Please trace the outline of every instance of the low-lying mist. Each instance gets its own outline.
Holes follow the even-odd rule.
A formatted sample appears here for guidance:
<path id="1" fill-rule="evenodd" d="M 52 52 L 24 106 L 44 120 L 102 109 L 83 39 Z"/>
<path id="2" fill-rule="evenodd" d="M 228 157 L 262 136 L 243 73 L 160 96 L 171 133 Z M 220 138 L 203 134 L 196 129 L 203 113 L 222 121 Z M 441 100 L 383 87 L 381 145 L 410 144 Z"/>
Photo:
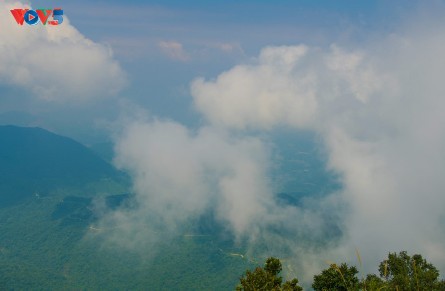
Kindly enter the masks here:
<path id="1" fill-rule="evenodd" d="M 105 214 L 101 224 L 118 227 L 108 238 L 115 244 L 136 249 L 147 242 L 160 243 L 167 237 L 159 234 L 179 234 L 183 225 L 209 212 L 213 213 L 216 221 L 238 242 L 246 243 L 248 253 L 286 257 L 302 280 L 309 281 L 314 273 L 326 266 L 325 260 L 355 262 L 355 248 L 359 249 L 364 265 L 364 271 L 374 270 L 378 262 L 390 251 L 404 250 L 422 254 L 442 270 L 445 266 L 445 226 L 445 179 L 445 117 L 443 113 L 445 90 L 443 79 L 445 73 L 444 24 L 423 19 L 415 31 L 408 26 L 359 48 L 333 44 L 327 48 L 302 45 L 265 47 L 256 59 L 248 63 L 238 65 L 210 80 L 198 78 L 190 86 L 196 109 L 203 115 L 205 122 L 201 128 L 192 129 L 173 121 L 151 118 L 126 121 L 116 139 L 115 164 L 132 175 L 135 200 L 131 210 L 123 209 Z M 311 131 L 318 136 L 327 157 L 326 171 L 333 171 L 342 186 L 330 193 L 301 199 L 297 204 L 279 202 L 270 173 L 274 164 L 273 143 L 258 132 L 269 133 L 283 127 L 298 131 Z"/>

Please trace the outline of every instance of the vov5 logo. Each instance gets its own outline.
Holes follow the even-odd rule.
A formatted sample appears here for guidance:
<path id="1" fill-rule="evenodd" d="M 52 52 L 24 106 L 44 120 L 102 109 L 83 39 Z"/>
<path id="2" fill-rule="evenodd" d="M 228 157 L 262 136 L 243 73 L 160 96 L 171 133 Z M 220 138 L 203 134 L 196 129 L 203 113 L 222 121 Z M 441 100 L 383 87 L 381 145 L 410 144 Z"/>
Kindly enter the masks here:
<path id="1" fill-rule="evenodd" d="M 22 25 L 25 21 L 29 25 L 37 25 L 40 21 L 44 25 L 48 24 L 51 25 L 60 25 L 63 21 L 63 10 L 60 8 L 56 8 L 52 9 L 38 9 L 34 10 L 26 9 L 14 9 L 10 10 L 18 25 Z M 52 19 L 50 21 L 50 15 Z"/>

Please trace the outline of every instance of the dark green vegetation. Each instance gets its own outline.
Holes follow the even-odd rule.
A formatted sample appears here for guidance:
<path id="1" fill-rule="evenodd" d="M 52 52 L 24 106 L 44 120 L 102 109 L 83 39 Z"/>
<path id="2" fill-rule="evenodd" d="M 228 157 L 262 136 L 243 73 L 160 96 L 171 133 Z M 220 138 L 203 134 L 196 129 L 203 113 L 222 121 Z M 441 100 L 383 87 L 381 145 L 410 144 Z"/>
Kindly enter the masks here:
<path id="1" fill-rule="evenodd" d="M 369 274 L 361 280 L 357 277 L 358 271 L 355 266 L 348 266 L 345 262 L 340 265 L 331 264 L 329 268 L 324 270 L 319 274 L 314 276 L 312 287 L 315 291 L 319 291 L 378 290 L 410 290 L 414 291 L 422 290 L 441 291 L 445 290 L 445 280 L 439 280 L 439 272 L 436 267 L 426 261 L 421 255 L 417 254 L 410 256 L 404 251 L 398 253 L 389 253 L 388 258 L 381 262 L 379 266 L 379 276 L 373 274 Z M 240 279 L 240 283 L 237 287 L 237 290 L 303 290 L 298 285 L 298 279 L 295 278 L 282 284 L 282 278 L 277 276 L 281 271 L 281 262 L 277 259 L 272 257 L 267 259 L 264 268 L 258 267 L 252 272 L 248 270 Z"/>
<path id="2" fill-rule="evenodd" d="M 194 225 L 152 249 L 148 247 L 142 252 L 111 248 L 99 239 L 106 230 L 95 229 L 98 213 L 95 202 L 100 198 L 108 209 L 118 208 L 130 199 L 128 178 L 87 148 L 71 139 L 59 136 L 38 128 L 23 128 L 11 126 L 0 126 L 0 290 L 145 290 L 149 289 L 190 290 L 202 289 L 223 290 L 232 289 L 242 271 L 253 266 L 251 262 L 239 255 L 241 251 L 233 247 L 231 242 L 218 237 L 208 230 L 215 230 L 208 217 L 204 217 L 199 225 Z"/>
<path id="3" fill-rule="evenodd" d="M 189 222 L 176 234 L 163 241 L 154 248 L 149 245 L 144 249 L 134 250 L 117 249 L 104 243 L 103 238 L 113 229 L 99 229 L 98 219 L 102 209 L 98 209 L 98 200 L 107 210 L 128 207 L 127 202 L 131 201 L 131 190 L 129 178 L 109 164 L 111 149 L 110 144 L 99 144 L 91 150 L 71 139 L 54 134 L 39 128 L 27 128 L 11 126 L 0 126 L 0 290 L 67 289 L 107 290 L 111 289 L 128 290 L 164 289 L 175 290 L 231 290 L 244 269 L 255 267 L 254 261 L 265 259 L 245 256 L 246 248 L 242 245 L 235 245 L 230 236 L 226 235 L 224 226 L 216 222 L 212 213 L 207 213 L 195 221 Z M 326 187 L 336 187 L 335 180 L 322 170 L 322 162 L 318 160 L 311 144 L 302 142 L 296 149 L 294 141 L 282 141 L 283 147 L 278 153 L 275 176 L 284 177 L 283 181 L 277 180 L 278 188 L 288 192 L 277 195 L 277 203 L 300 205 L 302 197 L 317 195 L 330 191 Z M 299 191 L 295 188 L 290 178 L 294 174 L 298 179 Z M 331 240 L 339 235 L 339 230 L 332 226 Z M 297 152 L 295 159 L 279 158 L 286 156 L 291 152 Z M 292 281 L 284 285 L 289 287 L 296 286 Z M 289 178 L 281 174 L 289 171 Z"/>
<path id="4" fill-rule="evenodd" d="M 374 284 L 382 286 L 387 286 L 391 289 L 408 290 L 445 290 L 445 281 L 439 281 L 439 272 L 436 267 L 426 261 L 421 255 L 417 254 L 410 256 L 405 252 L 400 252 L 399 254 L 395 253 L 390 253 L 387 259 L 380 264 L 379 271 L 381 281 L 375 280 L 372 276 L 370 281 Z"/>
<path id="5" fill-rule="evenodd" d="M 345 263 L 343 263 L 339 266 L 335 264 L 331 264 L 329 268 L 322 271 L 322 273 L 314 276 L 314 280 L 312 286 L 314 290 L 359 290 L 359 280 L 357 277 L 358 271 L 355 266 L 349 266 Z"/>
<path id="6" fill-rule="evenodd" d="M 298 285 L 298 279 L 293 279 L 289 281 L 283 282 L 282 277 L 278 275 L 282 270 L 282 266 L 280 260 L 276 258 L 271 257 L 266 260 L 264 267 L 258 267 L 252 272 L 248 270 L 246 271 L 245 275 L 240 278 L 240 283 L 236 289 L 239 290 L 253 291 L 256 290 L 293 290 L 298 291 L 303 290 L 301 286 Z"/>
<path id="7" fill-rule="evenodd" d="M 68 197 L 61 200 L 60 196 L 53 196 L 43 199 L 31 198 L 19 205 L 1 209 L 0 215 L 0 289 L 31 290 L 39 289 L 48 290 L 77 290 L 81 289 L 96 290 L 146 290 L 148 285 L 152 289 L 187 290 L 206 289 L 230 289 L 235 283 L 239 272 L 252 265 L 246 261 L 219 250 L 222 246 L 213 241 L 212 237 L 204 237 L 178 236 L 160 246 L 145 260 L 139 257 L 140 253 L 104 247 L 99 240 L 94 239 L 97 230 L 90 228 L 95 218 L 89 208 L 88 199 L 80 197 Z"/>
<path id="8" fill-rule="evenodd" d="M 148 290 L 166 289 L 171 290 L 232 290 L 244 269 L 255 267 L 254 259 L 245 255 L 245 248 L 234 244 L 228 236 L 224 236 L 224 227 L 216 223 L 212 213 L 207 213 L 197 221 L 191 222 L 175 235 L 153 248 L 149 245 L 144 249 L 134 250 L 117 249 L 104 243 L 102 237 L 113 229 L 100 229 L 97 225 L 100 211 L 128 207 L 132 197 L 128 178 L 91 150 L 72 140 L 38 128 L 25 128 L 10 126 L 0 126 L 0 290 Z M 382 287 L 392 290 L 397 286 L 408 286 L 404 290 L 416 290 L 417 286 L 425 286 L 419 290 L 443 290 L 443 282 L 438 282 L 438 271 L 418 255 L 410 257 L 405 253 L 391 254 L 380 267 L 380 275 L 368 275 L 365 280 L 357 280 L 355 268 L 345 265 L 335 266 L 323 271 L 314 281 L 314 288 L 318 290 L 335 290 L 361 288 L 368 290 L 376 290 Z M 301 196 L 319 194 L 327 190 L 314 184 L 318 179 L 330 187 L 335 187 L 335 181 L 319 171 L 321 161 L 314 161 L 305 150 L 296 162 L 304 166 L 306 175 L 297 175 L 307 187 L 303 192 L 282 193 L 277 196 L 278 203 L 299 205 Z M 276 290 L 300 290 L 297 280 L 285 281 L 279 276 L 282 267 L 280 261 L 271 259 L 267 261 L 266 266 L 247 273 L 241 280 L 240 288 L 247 290 L 259 289 L 264 285 Z M 284 163 L 277 167 L 284 171 L 293 167 Z M 333 227 L 333 233 L 328 235 L 335 238 L 340 231 Z M 105 145 L 105 157 L 109 157 L 109 146 Z M 311 146 L 303 144 L 303 149 L 308 150 Z"/>
<path id="9" fill-rule="evenodd" d="M 0 208 L 18 203 L 23 199 L 37 195 L 41 197 L 59 188 L 83 189 L 85 185 L 102 182 L 101 184 L 122 183 L 124 176 L 84 146 L 68 138 L 60 136 L 39 128 L 29 128 L 10 126 L 0 126 Z"/>

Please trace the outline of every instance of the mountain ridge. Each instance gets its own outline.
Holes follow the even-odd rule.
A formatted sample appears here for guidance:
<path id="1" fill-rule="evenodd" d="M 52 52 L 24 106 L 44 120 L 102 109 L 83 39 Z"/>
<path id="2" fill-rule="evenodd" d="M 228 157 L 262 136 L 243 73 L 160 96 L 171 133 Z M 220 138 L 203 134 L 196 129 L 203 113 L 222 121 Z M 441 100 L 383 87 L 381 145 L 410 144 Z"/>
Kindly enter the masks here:
<path id="1" fill-rule="evenodd" d="M 0 207 L 13 204 L 28 196 L 32 195 L 36 192 L 48 192 L 56 188 L 77 186 L 109 178 L 116 178 L 120 175 L 119 171 L 88 148 L 80 143 L 70 138 L 59 135 L 39 127 L 23 127 L 11 125 L 1 125 L 0 130 Z"/>

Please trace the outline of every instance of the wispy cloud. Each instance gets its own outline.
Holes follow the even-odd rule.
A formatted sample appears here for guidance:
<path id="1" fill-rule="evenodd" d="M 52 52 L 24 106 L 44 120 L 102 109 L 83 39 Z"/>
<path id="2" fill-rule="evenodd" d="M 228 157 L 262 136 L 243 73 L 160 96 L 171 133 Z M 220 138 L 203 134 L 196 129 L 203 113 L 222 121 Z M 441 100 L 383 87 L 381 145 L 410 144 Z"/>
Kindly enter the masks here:
<path id="1" fill-rule="evenodd" d="M 243 54 L 244 52 L 240 44 L 236 43 L 232 43 L 222 42 L 220 43 L 212 43 L 208 45 L 209 47 L 218 49 L 219 50 L 223 52 L 228 54 L 235 53 L 239 53 Z"/>
<path id="2" fill-rule="evenodd" d="M 182 43 L 175 41 L 160 41 L 159 43 L 158 41 L 158 46 L 163 53 L 171 59 L 184 62 L 190 60 L 190 57 L 183 47 Z"/>
<path id="3" fill-rule="evenodd" d="M 248 242 L 249 252 L 253 257 L 273 254 L 284 256 L 301 252 L 305 245 L 326 243 L 325 233 L 333 233 L 332 228 L 338 228 L 339 216 L 331 213 L 340 206 L 335 195 L 315 204 L 311 200 L 303 201 L 301 207 L 278 204 L 271 186 L 268 172 L 270 164 L 270 149 L 267 143 L 255 136 L 240 136 L 213 126 L 206 126 L 194 131 L 174 121 L 151 119 L 139 119 L 131 121 L 126 121 L 123 130 L 116 138 L 115 163 L 118 167 L 129 172 L 133 179 L 133 189 L 136 194 L 133 207 L 110 212 L 102 217 L 99 228 L 112 230 L 103 234 L 107 242 L 127 249 L 139 251 L 150 245 L 151 253 L 155 252 L 157 244 L 170 237 L 184 234 L 187 225 L 194 224 L 205 214 L 211 213 L 218 224 L 213 226 L 226 230 L 236 241 Z M 318 261 L 311 264 L 306 264 L 305 268 L 315 270 Z M 303 268 L 302 261 L 294 264 Z M 297 246 L 294 241 L 305 242 Z"/>

